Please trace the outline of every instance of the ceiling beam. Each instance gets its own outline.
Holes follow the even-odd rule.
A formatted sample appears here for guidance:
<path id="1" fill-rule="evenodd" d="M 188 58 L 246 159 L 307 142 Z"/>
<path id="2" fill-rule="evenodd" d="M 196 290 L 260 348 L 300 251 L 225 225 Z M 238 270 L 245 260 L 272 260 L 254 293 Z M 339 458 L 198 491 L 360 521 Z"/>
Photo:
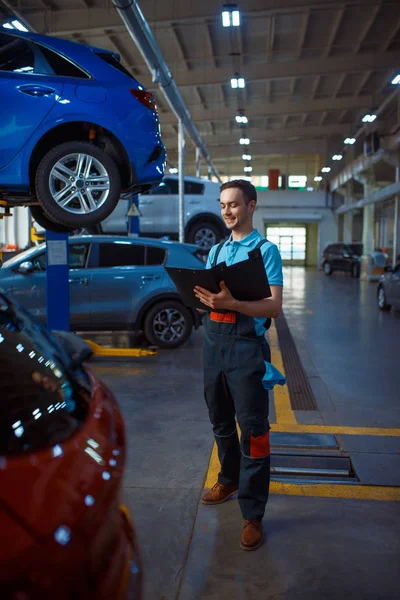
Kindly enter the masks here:
<path id="1" fill-rule="evenodd" d="M 335 39 L 340 27 L 345 12 L 345 8 L 341 7 L 337 12 L 335 18 L 332 22 L 332 25 L 330 33 L 326 43 L 326 49 L 323 54 L 323 57 L 326 58 L 328 57 L 332 49 Z"/>
<path id="2" fill-rule="evenodd" d="M 361 47 L 361 46 L 365 39 L 377 16 L 382 6 L 382 2 L 380 2 L 375 5 L 376 6 L 371 8 L 371 12 L 369 17 L 365 24 L 364 28 L 362 29 L 360 34 L 356 45 L 354 51 L 357 55 Z"/>
<path id="3" fill-rule="evenodd" d="M 271 143 L 252 143 L 250 152 L 253 157 L 259 156 L 264 157 L 267 155 L 309 155 L 322 154 L 326 153 L 327 148 L 327 144 L 325 140 L 302 140 L 298 141 L 290 141 Z M 236 153 L 233 150 L 231 144 L 226 145 L 210 146 L 210 154 L 213 159 L 232 157 L 237 153 L 237 157 L 239 161 L 244 149 L 238 145 Z"/>
<path id="4" fill-rule="evenodd" d="M 182 42 L 180 38 L 180 34 L 175 25 L 173 25 L 170 29 L 171 33 L 172 33 L 177 50 L 181 60 L 184 63 L 186 70 L 190 70 L 191 66 L 187 56 L 184 50 Z"/>
<path id="5" fill-rule="evenodd" d="M 61 36 L 78 32 L 89 31 L 89 32 L 100 31 L 105 28 L 119 28 L 122 32 L 125 28 L 119 16 L 111 4 L 106 6 L 89 11 L 86 7 L 71 7 L 56 11 L 52 15 L 51 25 L 45 22 L 45 10 L 26 9 L 20 11 L 39 33 L 48 33 Z M 220 25 L 220 12 L 216 9 L 215 0 L 204 0 L 194 3 L 188 3 L 184 1 L 168 0 L 157 2 L 156 16 L 156 23 L 154 20 L 154 0 L 141 0 L 140 6 L 151 27 L 155 22 L 158 29 L 169 29 L 172 23 L 189 26 L 206 21 Z M 242 18 L 250 23 L 253 20 L 272 15 L 280 15 L 290 13 L 303 13 L 315 9 L 319 11 L 332 11 L 332 0 L 278 0 L 268 0 L 268 8 L 264 8 L 266 3 L 259 0 L 246 0 L 246 8 L 241 10 Z M 346 7 L 356 6 L 360 5 L 360 0 L 346 0 Z M 376 0 L 362 0 L 362 6 L 376 6 Z"/>
<path id="6" fill-rule="evenodd" d="M 309 20 L 311 15 L 311 11 L 307 11 L 304 15 L 300 39 L 300 43 L 297 55 L 297 58 L 300 59 L 306 38 Z"/>
<path id="7" fill-rule="evenodd" d="M 215 56 L 215 51 L 213 42 L 209 26 L 207 22 L 204 23 L 205 40 L 208 47 L 209 56 L 212 60 L 214 68 L 217 68 L 218 66 Z"/>
<path id="8" fill-rule="evenodd" d="M 246 115 L 249 119 L 257 117 L 292 115 L 327 111 L 331 112 L 335 111 L 368 108 L 373 104 L 373 98 L 371 94 L 363 97 L 350 97 L 330 99 L 307 100 L 292 102 L 294 101 L 281 101 L 278 103 L 266 103 L 255 105 L 249 105 L 246 109 Z M 234 120 L 237 113 L 236 108 L 227 107 L 223 108 L 203 110 L 196 108 L 189 107 L 192 118 L 197 123 L 208 121 L 219 121 Z M 172 112 L 162 116 L 162 124 L 171 124 L 176 123 L 176 118 Z"/>
<path id="9" fill-rule="evenodd" d="M 344 135 L 348 133 L 350 128 L 348 124 L 340 124 L 338 125 L 327 125 L 323 127 L 317 126 L 280 128 L 267 130 L 261 130 L 257 128 L 251 128 L 247 127 L 246 132 L 251 141 L 251 149 L 254 143 L 263 143 L 272 141 L 287 140 L 294 138 L 299 138 L 303 140 L 323 138 L 336 135 Z M 212 145 L 230 145 L 233 147 L 241 148 L 242 152 L 247 151 L 246 147 L 239 146 L 239 139 L 242 131 L 236 130 L 231 134 L 219 134 L 214 141 L 207 138 L 207 147 L 212 147 Z M 171 136 L 163 135 L 163 141 L 167 144 Z M 210 131 L 203 130 L 203 138 L 210 136 Z"/>
<path id="10" fill-rule="evenodd" d="M 385 35 L 384 38 L 385 38 L 379 51 L 382 52 L 386 52 L 396 35 L 400 28 L 400 22 L 394 20 L 392 26 L 389 30 L 385 31 Z"/>
<path id="11" fill-rule="evenodd" d="M 325 59 L 314 59 L 271 63 L 266 67 L 265 63 L 255 63 L 244 65 L 241 74 L 247 82 L 264 81 L 270 79 L 282 79 L 294 77 L 302 77 L 334 74 L 346 72 L 351 73 L 372 70 L 397 69 L 400 59 L 399 51 L 382 55 L 374 53 L 351 56 L 329 57 Z M 180 87 L 197 86 L 195 85 L 208 86 L 229 82 L 232 75 L 232 67 L 220 67 L 222 68 L 194 69 L 189 72 L 178 69 L 173 73 L 176 84 Z M 151 77 L 142 77 L 141 83 L 149 88 L 153 86 Z"/>

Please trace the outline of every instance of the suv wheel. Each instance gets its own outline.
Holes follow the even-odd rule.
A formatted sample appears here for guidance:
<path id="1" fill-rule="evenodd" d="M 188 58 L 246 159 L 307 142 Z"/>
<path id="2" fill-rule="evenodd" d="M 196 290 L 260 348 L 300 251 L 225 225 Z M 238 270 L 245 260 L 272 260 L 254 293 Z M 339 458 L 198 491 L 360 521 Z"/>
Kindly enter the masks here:
<path id="1" fill-rule="evenodd" d="M 379 286 L 377 294 L 378 298 L 378 305 L 379 309 L 383 311 L 387 311 L 391 309 L 391 305 L 387 304 L 386 295 L 383 286 Z"/>
<path id="2" fill-rule="evenodd" d="M 29 206 L 32 217 L 35 221 L 42 227 L 47 230 L 57 233 L 69 233 L 73 231 L 73 229 L 57 223 L 52 220 L 46 215 L 41 207 L 36 205 Z"/>
<path id="3" fill-rule="evenodd" d="M 188 242 L 197 245 L 202 252 L 208 253 L 212 247 L 218 243 L 221 239 L 221 235 L 219 230 L 215 224 L 208 222 L 199 222 L 192 226 L 189 231 L 188 236 Z"/>
<path id="4" fill-rule="evenodd" d="M 193 319 L 191 313 L 184 305 L 177 301 L 171 300 L 166 300 L 157 304 L 149 310 L 145 317 L 143 329 L 146 337 L 151 344 L 157 346 L 162 349 L 171 349 L 179 347 L 187 341 L 190 336 L 193 326 Z"/>
<path id="5" fill-rule="evenodd" d="M 329 276 L 332 274 L 333 270 L 331 265 L 327 260 L 323 265 L 323 270 L 325 274 L 325 275 Z"/>
<path id="6" fill-rule="evenodd" d="M 121 184 L 119 171 L 114 161 L 103 151 L 94 145 L 87 142 L 76 141 L 64 143 L 52 149 L 42 158 L 36 173 L 36 194 L 41 206 L 48 217 L 53 221 L 74 229 L 81 228 L 99 223 L 112 213 L 120 198 Z"/>
<path id="7" fill-rule="evenodd" d="M 357 263 L 353 263 L 352 266 L 351 273 L 352 277 L 358 278 L 360 275 L 360 265 Z"/>

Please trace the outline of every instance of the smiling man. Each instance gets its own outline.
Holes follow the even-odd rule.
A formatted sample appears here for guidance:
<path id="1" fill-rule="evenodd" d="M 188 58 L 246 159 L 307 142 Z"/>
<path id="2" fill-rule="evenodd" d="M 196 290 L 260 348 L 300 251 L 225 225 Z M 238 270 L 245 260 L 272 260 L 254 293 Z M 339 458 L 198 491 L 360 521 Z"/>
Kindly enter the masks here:
<path id="1" fill-rule="evenodd" d="M 257 193 L 253 185 L 246 180 L 234 180 L 222 185 L 220 199 L 222 215 L 231 234 L 227 241 L 211 248 L 208 260 L 207 269 L 224 261 L 228 266 L 247 259 L 250 251 L 257 250 L 261 253 L 271 290 L 271 297 L 256 301 L 237 301 L 222 281 L 220 293 L 214 294 L 200 287 L 195 287 L 195 294 L 210 311 L 204 317 L 205 336 L 204 347 L 204 374 L 205 396 L 216 441 L 221 468 L 216 484 L 203 498 L 202 503 L 209 505 L 221 504 L 237 492 L 244 523 L 240 541 L 241 548 L 245 550 L 256 550 L 263 542 L 262 522 L 268 497 L 270 476 L 270 453 L 268 412 L 269 404 L 268 392 L 263 383 L 270 360 L 270 350 L 264 333 L 269 327 L 272 319 L 279 316 L 282 306 L 282 261 L 277 247 L 263 238 L 253 226 L 253 215 L 256 207 Z M 239 442 L 236 424 L 236 418 L 240 426 L 241 438 Z"/>

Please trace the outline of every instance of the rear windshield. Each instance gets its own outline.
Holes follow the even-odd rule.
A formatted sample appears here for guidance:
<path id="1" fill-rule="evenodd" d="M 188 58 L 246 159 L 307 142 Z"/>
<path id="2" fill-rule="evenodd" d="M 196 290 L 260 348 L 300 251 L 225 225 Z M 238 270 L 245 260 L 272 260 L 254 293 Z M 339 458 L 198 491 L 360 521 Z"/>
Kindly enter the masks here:
<path id="1" fill-rule="evenodd" d="M 116 56 L 112 54 L 106 53 L 97 52 L 96 55 L 103 60 L 103 61 L 112 66 L 119 71 L 123 73 L 132 79 L 134 79 L 132 75 L 130 73 L 120 62 Z"/>
<path id="2" fill-rule="evenodd" d="M 363 247 L 360 243 L 360 245 L 349 245 L 349 249 L 351 253 L 352 254 L 358 256 L 362 256 Z"/>
<path id="3" fill-rule="evenodd" d="M 69 370 L 68 357 L 63 356 L 63 351 L 41 325 L 35 321 L 24 311 L 19 311 L 0 293 L 0 408 L 1 412 L 0 429 L 0 455 L 18 454 L 32 452 L 51 447 L 59 456 L 62 451 L 60 444 L 72 436 L 81 426 L 87 414 L 90 398 L 90 389 L 86 381 Z"/>

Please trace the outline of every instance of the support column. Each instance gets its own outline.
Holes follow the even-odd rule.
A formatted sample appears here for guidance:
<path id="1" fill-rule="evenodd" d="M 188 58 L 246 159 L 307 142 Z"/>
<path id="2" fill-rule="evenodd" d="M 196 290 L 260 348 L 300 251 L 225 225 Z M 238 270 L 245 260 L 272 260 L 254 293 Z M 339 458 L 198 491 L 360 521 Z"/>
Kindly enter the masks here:
<path id="1" fill-rule="evenodd" d="M 361 264 L 361 274 L 360 278 L 363 280 L 368 280 L 369 272 L 369 255 L 375 250 L 374 229 L 374 224 L 375 208 L 374 204 L 371 204 L 364 206 L 363 211 L 363 254 Z M 365 192 L 364 198 L 368 198 L 370 192 L 367 185 L 364 186 Z"/>
<path id="2" fill-rule="evenodd" d="M 353 216 L 351 210 L 349 210 L 344 214 L 343 231 L 343 239 L 344 243 L 351 243 L 353 240 L 353 234 L 352 230 L 353 220 Z M 346 184 L 345 197 L 345 203 L 347 207 L 350 207 L 353 201 L 352 192 L 353 187 L 351 180 Z"/>
<path id="3" fill-rule="evenodd" d="M 184 129 L 184 125 L 182 119 L 179 119 L 178 144 L 178 148 L 179 156 L 178 160 L 179 180 L 179 242 L 184 242 L 184 160 L 185 148 Z"/>
<path id="4" fill-rule="evenodd" d="M 397 258 L 400 253 L 400 242 L 399 238 L 400 234 L 400 229 L 399 206 L 399 196 L 395 196 L 394 219 L 393 245 L 393 256 L 392 265 L 395 266 L 399 262 Z M 400 182 L 400 167 L 396 167 L 396 182 Z M 400 106 L 400 98 L 399 100 L 399 108 Z"/>
<path id="5" fill-rule="evenodd" d="M 200 150 L 197 146 L 196 148 L 196 177 L 201 177 L 201 155 Z"/>

